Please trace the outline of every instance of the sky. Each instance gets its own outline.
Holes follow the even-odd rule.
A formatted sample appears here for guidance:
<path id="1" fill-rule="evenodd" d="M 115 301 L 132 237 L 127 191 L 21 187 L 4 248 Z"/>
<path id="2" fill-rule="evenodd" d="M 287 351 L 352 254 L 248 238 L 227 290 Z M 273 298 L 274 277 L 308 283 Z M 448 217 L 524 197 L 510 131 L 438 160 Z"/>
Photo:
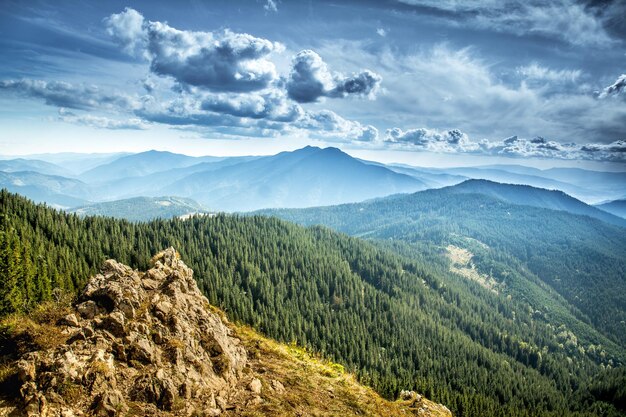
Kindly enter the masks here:
<path id="1" fill-rule="evenodd" d="M 262 155 L 309 146 L 336 146 L 353 155 L 381 161 L 426 166 L 448 166 L 511 163 L 541 167 L 574 166 L 626 171 L 626 1 L 523 0 L 389 0 L 321 1 L 258 0 L 240 1 L 19 1 L 3 0 L 0 10 L 0 155 L 18 155 L 51 152 L 135 152 L 154 149 L 197 155 Z"/>

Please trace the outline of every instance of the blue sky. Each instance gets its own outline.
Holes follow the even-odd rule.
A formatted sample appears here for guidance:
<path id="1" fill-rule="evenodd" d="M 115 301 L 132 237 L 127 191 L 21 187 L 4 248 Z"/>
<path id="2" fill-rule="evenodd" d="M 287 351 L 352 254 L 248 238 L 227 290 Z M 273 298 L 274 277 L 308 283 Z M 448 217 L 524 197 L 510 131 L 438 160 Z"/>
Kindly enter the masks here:
<path id="1" fill-rule="evenodd" d="M 274 153 L 307 145 L 337 146 L 352 154 L 373 159 L 434 166 L 510 162 L 538 166 L 584 166 L 620 169 L 626 161 L 626 2 L 481 0 L 298 1 L 248 1 L 108 2 L 65 1 L 43 2 L 4 1 L 0 14 L 0 154 L 135 151 L 159 149 L 191 154 L 241 155 Z"/>

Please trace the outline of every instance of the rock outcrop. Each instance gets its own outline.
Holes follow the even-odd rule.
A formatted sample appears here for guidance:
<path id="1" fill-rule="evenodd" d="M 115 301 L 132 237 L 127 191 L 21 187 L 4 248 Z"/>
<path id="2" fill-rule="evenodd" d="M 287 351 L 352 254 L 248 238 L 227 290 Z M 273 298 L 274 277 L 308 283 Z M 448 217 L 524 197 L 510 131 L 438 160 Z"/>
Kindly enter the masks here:
<path id="1" fill-rule="evenodd" d="M 59 417 L 96 416 L 182 416 L 195 417 L 255 415 L 292 416 L 406 416 L 451 417 L 449 410 L 412 392 L 403 392 L 400 400 L 393 402 L 384 400 L 370 388 L 363 386 L 341 366 L 318 357 L 295 345 L 284 345 L 263 337 L 250 328 L 231 324 L 220 311 L 210 306 L 193 279 L 193 271 L 182 262 L 174 248 L 169 248 L 152 259 L 152 268 L 143 274 L 113 260 L 106 261 L 100 273 L 90 280 L 74 305 L 63 304 L 43 309 L 45 320 L 38 320 L 36 316 L 22 318 L 24 322 L 13 335 L 10 367 L 4 367 L 3 390 L 9 380 L 17 385 L 10 396 L 0 391 L 0 416 Z M 6 369 L 13 369 L 13 375 L 7 379 Z M 0 363 L 6 363 L 8 357 L 1 357 Z"/>
<path id="2" fill-rule="evenodd" d="M 218 415 L 229 406 L 229 398 L 236 388 L 247 362 L 246 352 L 240 341 L 225 324 L 222 317 L 212 311 L 206 299 L 200 292 L 193 278 L 193 271 L 182 262 L 174 248 L 169 248 L 152 259 L 153 267 L 143 274 L 113 260 L 106 261 L 100 273 L 91 279 L 80 296 L 74 312 L 64 317 L 59 323 L 69 335 L 68 342 L 52 350 L 29 353 L 18 362 L 20 389 L 27 416 L 79 415 L 86 411 L 95 415 L 110 416 L 131 411 L 130 407 L 141 403 L 147 416 L 160 410 L 189 415 Z"/>

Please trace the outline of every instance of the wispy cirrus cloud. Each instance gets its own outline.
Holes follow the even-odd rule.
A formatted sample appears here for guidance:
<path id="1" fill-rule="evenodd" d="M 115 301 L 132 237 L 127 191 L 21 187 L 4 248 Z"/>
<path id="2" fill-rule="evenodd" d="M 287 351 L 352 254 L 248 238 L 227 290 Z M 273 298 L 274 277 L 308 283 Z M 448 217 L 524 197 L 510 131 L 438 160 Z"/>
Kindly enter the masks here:
<path id="1" fill-rule="evenodd" d="M 448 19 L 456 25 L 466 25 L 477 28 L 523 36 L 536 34 L 560 40 L 578 46 L 594 46 L 607 47 L 615 42 L 605 27 L 605 23 L 614 17 L 612 13 L 619 13 L 620 9 L 615 9 L 600 5 L 596 6 L 575 0 L 558 0 L 549 2 L 538 0 L 509 0 L 505 1 L 485 0 L 466 2 L 454 0 L 397 0 L 411 6 L 423 7 L 446 12 L 444 19 Z"/>
<path id="2" fill-rule="evenodd" d="M 144 130 L 148 128 L 148 125 L 142 120 L 138 118 L 114 119 L 112 118 L 87 114 L 79 115 L 60 107 L 58 119 L 63 122 L 79 125 L 93 127 L 99 129 L 120 130 L 124 129 L 133 130 Z"/>

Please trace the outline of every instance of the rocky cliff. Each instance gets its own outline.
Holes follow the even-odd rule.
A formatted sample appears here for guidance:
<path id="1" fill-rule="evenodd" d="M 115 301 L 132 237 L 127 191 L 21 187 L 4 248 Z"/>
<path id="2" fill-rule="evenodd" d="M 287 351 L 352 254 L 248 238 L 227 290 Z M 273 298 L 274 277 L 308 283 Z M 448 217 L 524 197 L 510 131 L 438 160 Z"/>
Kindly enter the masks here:
<path id="1" fill-rule="evenodd" d="M 399 415 L 450 416 L 449 410 L 412 392 L 403 392 L 398 402 L 385 401 L 368 388 L 361 386 L 338 365 L 316 358 L 301 348 L 283 345 L 261 337 L 251 329 L 230 324 L 222 313 L 210 306 L 193 279 L 193 271 L 182 262 L 174 249 L 170 248 L 154 256 L 151 269 L 143 274 L 113 260 L 106 261 L 100 273 L 91 279 L 73 306 L 40 310 L 37 318 L 13 318 L 3 323 L 3 366 L 0 371 L 4 391 L 8 393 L 0 402 L 0 415 L 53 416 L 179 415 L 184 416 L 256 415 Z"/>

